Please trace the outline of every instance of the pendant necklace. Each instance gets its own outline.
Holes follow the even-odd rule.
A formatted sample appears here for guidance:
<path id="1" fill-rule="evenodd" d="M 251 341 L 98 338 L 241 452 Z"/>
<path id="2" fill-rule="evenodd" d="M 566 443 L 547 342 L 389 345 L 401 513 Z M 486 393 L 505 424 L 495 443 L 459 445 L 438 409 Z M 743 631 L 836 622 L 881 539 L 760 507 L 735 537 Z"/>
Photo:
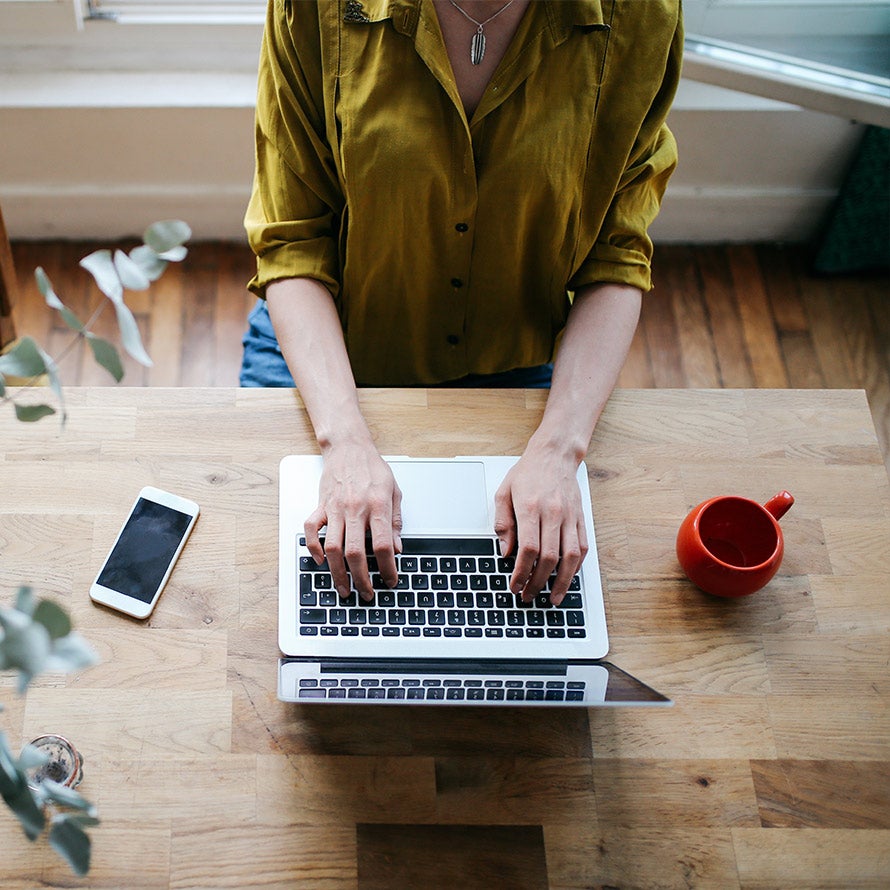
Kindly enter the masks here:
<path id="1" fill-rule="evenodd" d="M 483 30 L 485 26 L 512 5 L 515 0 L 508 0 L 508 2 L 490 17 L 481 22 L 477 21 L 464 11 L 454 0 L 450 0 L 451 5 L 467 19 L 472 23 L 477 26 L 477 30 L 471 41 L 470 54 L 470 60 L 473 65 L 479 65 L 484 58 L 486 41 Z"/>

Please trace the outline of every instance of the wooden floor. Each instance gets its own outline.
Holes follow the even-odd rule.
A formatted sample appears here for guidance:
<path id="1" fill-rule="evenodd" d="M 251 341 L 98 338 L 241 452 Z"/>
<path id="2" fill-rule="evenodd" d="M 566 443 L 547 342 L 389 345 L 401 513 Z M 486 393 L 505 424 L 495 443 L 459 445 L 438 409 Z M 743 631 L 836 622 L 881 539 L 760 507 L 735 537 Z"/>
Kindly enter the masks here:
<path id="1" fill-rule="evenodd" d="M 890 278 L 886 275 L 822 277 L 811 274 L 803 248 L 757 245 L 659 248 L 655 262 L 656 290 L 645 299 L 642 321 L 618 385 L 625 387 L 861 388 L 866 390 L 883 452 L 890 470 Z M 237 386 L 241 350 L 240 339 L 252 299 L 244 289 L 254 263 L 246 246 L 204 242 L 193 246 L 184 264 L 173 266 L 151 291 L 128 296 L 155 364 L 150 370 L 129 362 L 123 386 Z M 72 242 L 22 242 L 12 245 L 21 288 L 15 315 L 18 331 L 36 336 L 54 357 L 64 354 L 71 337 L 59 318 L 45 306 L 33 282 L 33 268 L 43 265 L 63 300 L 84 319 L 100 301 L 88 275 L 77 267 L 78 260 L 98 245 Z M 78 344 L 60 363 L 63 381 L 69 385 L 112 382 Z M 114 321 L 107 312 L 95 331 L 113 333 Z"/>

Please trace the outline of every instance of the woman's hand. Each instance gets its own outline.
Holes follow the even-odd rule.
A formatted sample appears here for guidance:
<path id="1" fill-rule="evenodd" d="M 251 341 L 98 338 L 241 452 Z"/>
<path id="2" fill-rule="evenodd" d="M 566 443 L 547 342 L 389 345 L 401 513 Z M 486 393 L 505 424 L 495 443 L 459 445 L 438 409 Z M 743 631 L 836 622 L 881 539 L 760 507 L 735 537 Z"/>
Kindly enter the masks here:
<path id="1" fill-rule="evenodd" d="M 573 456 L 559 453 L 555 450 L 530 443 L 524 454 L 508 473 L 495 496 L 495 533 L 499 536 L 501 555 L 515 553 L 515 566 L 510 585 L 512 592 L 528 603 L 543 589 L 552 575 L 556 576 L 550 592 L 550 601 L 558 606 L 588 551 L 588 543 L 576 473 L 578 462 Z"/>
<path id="2" fill-rule="evenodd" d="M 319 505 L 306 521 L 304 527 L 308 549 L 319 564 L 327 558 L 335 587 L 342 598 L 350 594 L 349 571 L 353 585 L 363 599 L 370 601 L 375 596 L 366 553 L 366 535 L 370 533 L 372 547 L 383 582 L 389 587 L 395 587 L 398 579 L 395 554 L 401 551 L 401 492 L 389 467 L 369 441 L 358 445 L 352 443 L 329 447 L 324 454 L 324 464 L 319 487 Z M 320 541 L 320 531 L 326 525 L 324 545 Z"/>

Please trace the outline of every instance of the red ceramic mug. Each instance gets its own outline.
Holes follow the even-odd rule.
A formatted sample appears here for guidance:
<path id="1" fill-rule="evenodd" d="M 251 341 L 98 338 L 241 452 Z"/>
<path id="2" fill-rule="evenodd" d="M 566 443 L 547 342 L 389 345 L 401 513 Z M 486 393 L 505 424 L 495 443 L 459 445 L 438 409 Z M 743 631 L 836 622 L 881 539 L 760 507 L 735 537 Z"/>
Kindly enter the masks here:
<path id="1" fill-rule="evenodd" d="M 679 561 L 688 578 L 704 591 L 721 597 L 739 597 L 751 594 L 765 586 L 775 574 L 782 561 L 784 549 L 783 535 L 778 521 L 793 504 L 794 498 L 786 491 L 782 491 L 763 505 L 745 498 L 733 496 L 715 497 L 700 504 L 689 513 L 679 528 L 676 547 Z"/>

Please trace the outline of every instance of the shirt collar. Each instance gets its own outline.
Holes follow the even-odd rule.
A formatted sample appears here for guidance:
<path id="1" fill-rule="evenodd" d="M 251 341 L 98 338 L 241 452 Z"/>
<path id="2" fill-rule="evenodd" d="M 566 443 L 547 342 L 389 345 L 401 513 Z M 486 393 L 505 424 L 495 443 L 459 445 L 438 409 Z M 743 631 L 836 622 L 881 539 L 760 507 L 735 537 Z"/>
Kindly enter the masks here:
<path id="1" fill-rule="evenodd" d="M 370 23 L 391 19 L 398 31 L 409 34 L 415 32 L 419 18 L 422 0 L 346 0 L 344 10 L 344 21 L 359 23 Z M 565 39 L 574 27 L 603 27 L 605 23 L 601 0 L 530 0 L 544 5 L 555 40 Z"/>

